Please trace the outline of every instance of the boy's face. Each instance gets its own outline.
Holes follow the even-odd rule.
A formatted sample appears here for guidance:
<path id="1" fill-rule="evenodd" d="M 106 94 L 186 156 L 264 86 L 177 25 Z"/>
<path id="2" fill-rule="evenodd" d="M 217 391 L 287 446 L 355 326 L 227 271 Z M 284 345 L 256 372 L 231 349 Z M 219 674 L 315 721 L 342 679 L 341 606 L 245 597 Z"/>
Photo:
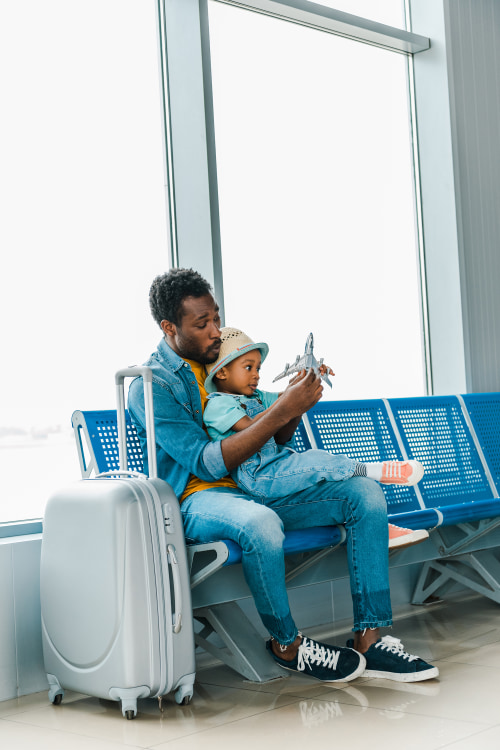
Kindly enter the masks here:
<path id="1" fill-rule="evenodd" d="M 208 294 L 199 298 L 187 297 L 183 300 L 182 317 L 179 326 L 163 320 L 161 326 L 171 347 L 179 356 L 204 364 L 213 363 L 218 357 L 221 345 L 220 332 L 221 322 L 219 312 L 219 308 L 212 295 Z"/>
<path id="2" fill-rule="evenodd" d="M 252 350 L 234 360 L 226 366 L 222 368 L 214 377 L 215 383 L 219 392 L 249 396 L 253 395 L 258 385 L 260 377 L 261 355 L 260 350 Z"/>

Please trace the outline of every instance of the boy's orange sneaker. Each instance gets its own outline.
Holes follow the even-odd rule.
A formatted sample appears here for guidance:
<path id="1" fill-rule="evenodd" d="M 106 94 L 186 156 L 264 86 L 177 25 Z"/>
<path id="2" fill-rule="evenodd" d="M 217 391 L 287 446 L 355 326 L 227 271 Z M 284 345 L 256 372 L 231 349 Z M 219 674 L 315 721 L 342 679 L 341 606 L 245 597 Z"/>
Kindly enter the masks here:
<path id="1" fill-rule="evenodd" d="M 413 460 L 408 461 L 387 461 L 382 463 L 382 476 L 378 481 L 385 484 L 391 484 L 414 485 L 418 483 L 422 478 L 424 473 L 424 467 L 420 462 Z"/>
<path id="2" fill-rule="evenodd" d="M 429 537 L 428 531 L 422 529 L 416 530 L 411 530 L 391 524 L 389 524 L 389 550 L 395 549 L 399 550 L 412 545 L 422 542 Z"/>

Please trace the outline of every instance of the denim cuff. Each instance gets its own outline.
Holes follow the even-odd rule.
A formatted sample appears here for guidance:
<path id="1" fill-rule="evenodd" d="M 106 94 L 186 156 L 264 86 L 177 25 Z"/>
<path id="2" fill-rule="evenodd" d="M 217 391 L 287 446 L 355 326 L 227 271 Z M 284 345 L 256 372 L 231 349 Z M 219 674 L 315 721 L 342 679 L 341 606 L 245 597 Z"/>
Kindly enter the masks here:
<path id="1" fill-rule="evenodd" d="M 282 645 L 287 646 L 294 642 L 298 635 L 298 630 L 294 622 L 290 612 L 283 618 L 279 618 L 272 615 L 263 614 L 259 612 L 262 621 L 272 638 Z"/>
<path id="2" fill-rule="evenodd" d="M 212 475 L 214 479 L 220 479 L 228 475 L 228 471 L 223 460 L 221 446 L 221 441 L 208 442 L 203 452 L 203 462 L 208 472 Z"/>

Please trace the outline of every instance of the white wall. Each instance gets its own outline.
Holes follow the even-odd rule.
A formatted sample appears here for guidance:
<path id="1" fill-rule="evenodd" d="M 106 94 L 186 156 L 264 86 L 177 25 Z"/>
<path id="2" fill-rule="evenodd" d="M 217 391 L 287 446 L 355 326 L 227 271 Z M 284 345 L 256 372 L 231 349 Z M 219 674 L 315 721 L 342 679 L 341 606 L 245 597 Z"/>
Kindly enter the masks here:
<path id="1" fill-rule="evenodd" d="M 0 701 L 44 690 L 47 686 L 43 663 L 41 636 L 40 593 L 40 566 L 41 534 L 28 537 L 9 538 L 0 540 L 0 629 Z"/>

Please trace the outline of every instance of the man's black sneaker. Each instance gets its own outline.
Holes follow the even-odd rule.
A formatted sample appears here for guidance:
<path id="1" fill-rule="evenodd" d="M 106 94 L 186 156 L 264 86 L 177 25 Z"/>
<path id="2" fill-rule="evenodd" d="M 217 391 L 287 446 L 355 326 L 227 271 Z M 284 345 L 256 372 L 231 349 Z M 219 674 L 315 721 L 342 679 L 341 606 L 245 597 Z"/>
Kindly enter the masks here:
<path id="1" fill-rule="evenodd" d="M 271 649 L 271 640 L 267 642 L 266 647 L 277 663 L 286 669 L 304 674 L 325 682 L 347 682 L 363 674 L 366 662 L 364 656 L 350 647 L 346 648 L 336 647 L 315 641 L 306 637 L 302 637 L 302 641 L 299 647 L 296 657 L 290 661 L 279 658 Z"/>
<path id="2" fill-rule="evenodd" d="M 416 682 L 439 677 L 439 670 L 418 657 L 406 652 L 400 640 L 391 636 L 385 636 L 372 644 L 364 654 L 366 661 L 365 677 L 384 678 L 402 682 Z M 354 641 L 351 639 L 347 641 L 347 647 L 353 647 Z"/>

